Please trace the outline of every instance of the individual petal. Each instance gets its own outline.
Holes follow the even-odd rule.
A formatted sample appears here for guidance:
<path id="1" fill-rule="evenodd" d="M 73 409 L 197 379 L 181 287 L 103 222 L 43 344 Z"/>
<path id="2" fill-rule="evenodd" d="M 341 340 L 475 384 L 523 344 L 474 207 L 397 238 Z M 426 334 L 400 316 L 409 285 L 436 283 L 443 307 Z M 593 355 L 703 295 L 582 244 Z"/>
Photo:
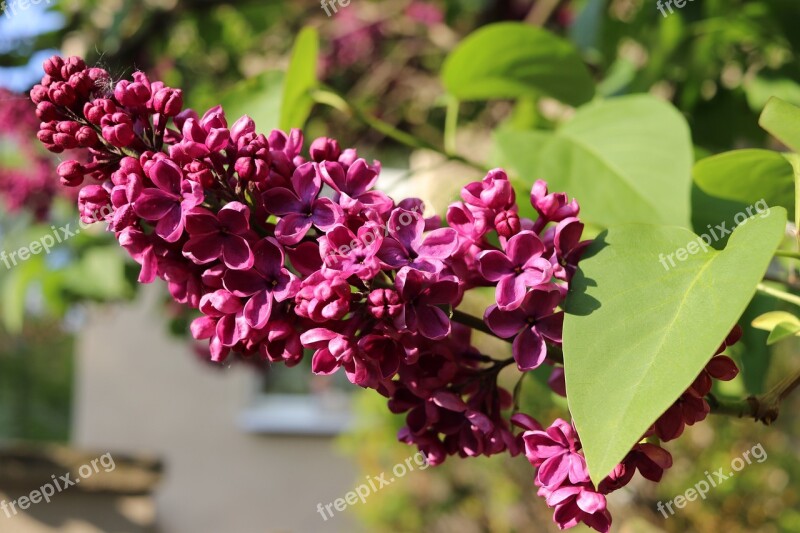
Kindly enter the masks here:
<path id="1" fill-rule="evenodd" d="M 312 372 L 319 375 L 329 375 L 335 372 L 340 367 L 340 361 L 333 356 L 329 350 L 325 349 L 321 349 L 316 351 L 312 358 Z"/>
<path id="2" fill-rule="evenodd" d="M 313 203 L 312 208 L 312 220 L 314 225 L 322 231 L 326 231 L 343 220 L 344 214 L 340 206 L 328 198 L 320 198 Z"/>
<path id="3" fill-rule="evenodd" d="M 521 305 L 526 293 L 526 287 L 524 280 L 512 275 L 508 275 L 499 279 L 496 289 L 496 301 L 501 310 L 512 310 L 517 308 Z"/>
<path id="4" fill-rule="evenodd" d="M 241 297 L 249 297 L 265 289 L 266 285 L 264 278 L 254 270 L 228 270 L 223 277 L 223 284 L 226 289 L 236 296 Z"/>
<path id="5" fill-rule="evenodd" d="M 220 318 L 216 327 L 216 336 L 219 338 L 222 345 L 228 347 L 234 346 L 241 339 L 240 330 L 237 324 L 235 315 L 226 315 Z"/>
<path id="6" fill-rule="evenodd" d="M 436 259 L 446 259 L 452 256 L 458 247 L 458 240 L 457 233 L 452 228 L 441 228 L 431 232 L 425 236 L 421 244 L 416 250 L 419 255 Z"/>
<path id="7" fill-rule="evenodd" d="M 367 165 L 365 159 L 357 159 L 349 168 L 346 175 L 346 183 L 345 187 L 342 191 L 353 197 L 355 197 L 365 192 L 373 186 L 378 177 L 377 173 Z"/>
<path id="8" fill-rule="evenodd" d="M 253 295 L 246 304 L 243 311 L 243 315 L 248 325 L 253 328 L 260 329 L 267 325 L 272 309 L 273 301 L 271 293 L 265 290 L 262 290 Z"/>
<path id="9" fill-rule="evenodd" d="M 236 270 L 245 270 L 254 266 L 254 256 L 249 244 L 244 238 L 237 235 L 229 235 L 224 238 L 222 246 L 222 255 L 223 261 L 227 267 Z"/>
<path id="10" fill-rule="evenodd" d="M 266 210 L 272 214 L 282 216 L 294 213 L 300 213 L 304 212 L 304 205 L 295 193 L 284 187 L 278 187 L 270 189 L 263 193 L 262 197 Z"/>
<path id="11" fill-rule="evenodd" d="M 183 245 L 183 255 L 188 258 L 196 264 L 206 264 L 217 259 L 222 255 L 223 245 L 223 241 L 218 235 L 210 234 L 200 234 L 200 235 L 192 237 Z"/>
<path id="12" fill-rule="evenodd" d="M 434 403 L 439 406 L 450 411 L 459 412 L 463 412 L 467 410 L 467 406 L 460 396 L 448 391 L 437 391 L 432 398 Z"/>
<path id="13" fill-rule="evenodd" d="M 220 228 L 219 222 L 215 216 L 211 212 L 204 208 L 197 207 L 186 213 L 186 218 L 185 222 L 187 230 L 190 235 L 196 235 L 214 233 L 219 232 Z"/>
<path id="14" fill-rule="evenodd" d="M 382 261 L 386 265 L 394 269 L 399 269 L 408 264 L 410 260 L 408 253 L 403 245 L 393 238 L 389 237 L 389 238 L 384 239 L 377 254 L 378 259 Z"/>
<path id="15" fill-rule="evenodd" d="M 314 164 L 309 162 L 301 165 L 294 171 L 291 180 L 292 185 L 298 197 L 304 205 L 310 205 L 319 193 L 321 188 L 321 181 Z"/>
<path id="16" fill-rule="evenodd" d="M 418 329 L 420 334 L 427 338 L 435 340 L 442 339 L 450 333 L 450 320 L 442 310 L 437 307 L 426 305 L 421 305 L 416 309 L 417 315 L 416 319 Z"/>
<path id="17" fill-rule="evenodd" d="M 582 490 L 575 500 L 577 504 L 585 513 L 593 514 L 602 511 L 606 509 L 606 498 L 602 495 L 590 490 Z"/>
<path id="18" fill-rule="evenodd" d="M 281 218 L 275 228 L 275 236 L 281 244 L 291 245 L 299 243 L 310 229 L 312 225 L 312 219 L 308 215 L 296 213 L 291 213 Z"/>
<path id="19" fill-rule="evenodd" d="M 564 312 L 560 312 L 538 319 L 535 324 L 536 331 L 549 341 L 556 344 L 561 344 L 562 340 L 564 316 Z"/>
<path id="20" fill-rule="evenodd" d="M 503 338 L 510 338 L 516 335 L 527 323 L 527 315 L 521 308 L 513 311 L 503 311 L 497 305 L 493 305 L 486 309 L 484 316 L 484 321 L 495 334 Z"/>
<path id="21" fill-rule="evenodd" d="M 148 168 L 148 176 L 158 188 L 173 195 L 178 195 L 180 192 L 180 186 L 183 177 L 180 168 L 174 162 L 164 159 L 157 161 Z"/>
<path id="22" fill-rule="evenodd" d="M 249 221 L 250 211 L 247 206 L 239 202 L 230 202 L 221 208 L 217 216 L 219 221 L 230 233 L 239 234 L 245 233 L 249 228 Z"/>
<path id="23" fill-rule="evenodd" d="M 547 354 L 547 347 L 541 335 L 531 328 L 525 328 L 515 339 L 512 345 L 512 353 L 520 371 L 528 371 L 539 367 L 545 361 Z"/>
<path id="24" fill-rule="evenodd" d="M 184 227 L 183 222 L 183 218 L 180 207 L 174 203 L 173 206 L 158 222 L 155 229 L 156 234 L 167 242 L 173 243 L 179 240 L 182 236 Z"/>
<path id="25" fill-rule="evenodd" d="M 134 210 L 137 215 L 147 220 L 159 220 L 165 216 L 171 209 L 177 205 L 178 197 L 170 194 L 158 189 L 148 188 L 150 189 L 144 189 L 137 200 L 134 205 Z"/>
<path id="26" fill-rule="evenodd" d="M 511 416 L 510 421 L 512 424 L 523 429 L 530 431 L 536 430 L 540 431 L 543 429 L 540 423 L 535 419 L 529 415 L 521 412 L 518 412 Z"/>
<path id="27" fill-rule="evenodd" d="M 216 333 L 216 321 L 214 318 L 207 316 L 202 316 L 193 320 L 190 326 L 190 331 L 193 338 L 199 340 L 211 338 Z"/>
<path id="28" fill-rule="evenodd" d="M 538 470 L 537 479 L 542 485 L 552 489 L 560 486 L 566 480 L 569 473 L 570 463 L 568 454 L 560 454 L 548 458 L 544 460 Z"/>
<path id="29" fill-rule="evenodd" d="M 514 266 L 507 256 L 501 252 L 496 250 L 491 250 L 482 252 L 478 256 L 478 262 L 480 273 L 489 281 L 498 281 L 502 278 L 511 274 L 514 272 Z"/>
<path id="30" fill-rule="evenodd" d="M 522 231 L 508 240 L 505 247 L 506 254 L 511 263 L 515 266 L 521 266 L 526 265 L 534 259 L 540 257 L 545 250 L 545 247 L 538 235 L 530 231 Z"/>

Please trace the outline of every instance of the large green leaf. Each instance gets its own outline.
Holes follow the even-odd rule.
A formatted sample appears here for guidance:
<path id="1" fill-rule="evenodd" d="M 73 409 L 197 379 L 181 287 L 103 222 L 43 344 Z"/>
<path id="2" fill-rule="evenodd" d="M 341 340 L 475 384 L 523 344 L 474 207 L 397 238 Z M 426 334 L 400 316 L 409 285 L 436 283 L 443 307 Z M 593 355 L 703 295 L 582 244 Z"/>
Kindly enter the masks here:
<path id="1" fill-rule="evenodd" d="M 783 235 L 787 214 L 783 208 L 773 208 L 768 216 L 752 218 L 736 230 L 723 251 L 700 248 L 696 234 L 682 228 L 644 225 L 628 225 L 610 229 L 593 243 L 573 282 L 567 302 L 564 329 L 564 358 L 570 410 L 582 441 L 592 480 L 598 482 L 614 468 L 650 426 L 694 380 L 748 305 Z M 671 268 L 668 257 L 671 253 L 677 259 Z"/>
<path id="2" fill-rule="evenodd" d="M 764 209 L 764 203 L 770 206 L 782 206 L 790 212 L 795 210 L 794 191 L 794 173 L 790 161 L 782 154 L 767 150 L 749 149 L 728 152 L 703 159 L 696 164 L 693 171 L 694 187 L 692 191 L 692 223 L 696 232 L 703 233 L 724 221 L 731 227 L 744 217 L 748 217 L 747 208 L 753 213 L 758 209 Z"/>
<path id="3" fill-rule="evenodd" d="M 318 85 L 316 74 L 319 45 L 318 33 L 314 28 L 306 27 L 299 34 L 295 42 L 286 76 L 280 116 L 280 128 L 284 130 L 302 127 L 307 119 L 313 106 L 313 100 L 309 92 Z"/>
<path id="4" fill-rule="evenodd" d="M 552 191 L 567 191 L 581 202 L 581 217 L 586 221 L 602 227 L 631 222 L 652 222 L 689 227 L 689 198 L 693 157 L 689 128 L 680 113 L 667 103 L 647 95 L 637 95 L 596 102 L 579 109 L 575 116 L 553 133 L 534 132 L 520 133 L 503 132 L 495 137 L 501 159 L 519 178 L 515 181 L 520 194 L 527 194 L 536 179 L 546 179 Z M 530 208 L 520 201 L 524 214 Z"/>
<path id="5" fill-rule="evenodd" d="M 446 59 L 441 74 L 443 83 L 448 92 L 460 100 L 476 100 L 510 98 L 546 95 L 575 106 L 585 103 L 593 97 L 595 89 L 590 74 L 573 45 L 543 29 L 516 22 L 505 22 L 486 26 L 469 35 Z"/>

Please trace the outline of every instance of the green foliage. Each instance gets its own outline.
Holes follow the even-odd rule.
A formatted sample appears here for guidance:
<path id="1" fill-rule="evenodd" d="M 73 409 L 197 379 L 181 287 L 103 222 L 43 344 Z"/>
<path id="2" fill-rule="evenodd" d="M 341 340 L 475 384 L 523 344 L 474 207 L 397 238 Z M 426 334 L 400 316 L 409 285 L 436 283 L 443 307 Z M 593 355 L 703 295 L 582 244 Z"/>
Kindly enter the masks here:
<path id="1" fill-rule="evenodd" d="M 564 328 L 564 358 L 571 413 L 581 437 L 592 480 L 598 482 L 614 468 L 651 425 L 695 379 L 745 309 L 782 238 L 786 221 L 784 209 L 774 208 L 768 216 L 752 218 L 734 231 L 724 251 L 702 250 L 694 233 L 679 228 L 635 225 L 612 228 L 592 245 L 571 288 Z M 670 256 L 678 256 L 673 267 Z"/>
<path id="2" fill-rule="evenodd" d="M 449 93 L 461 100 L 478 100 L 546 95 L 572 105 L 580 105 L 590 100 L 594 94 L 594 84 L 576 49 L 568 42 L 542 29 L 519 23 L 499 23 L 484 27 L 467 37 L 448 57 L 442 69 L 442 82 Z"/>
<path id="3" fill-rule="evenodd" d="M 690 177 L 693 156 L 690 135 L 685 120 L 668 104 L 645 94 L 601 101 L 579 108 L 575 115 L 553 132 L 500 132 L 495 136 L 501 163 L 507 164 L 519 177 L 515 184 L 523 199 L 536 179 L 545 179 L 552 190 L 565 191 L 581 200 L 581 219 L 603 227 L 630 222 L 649 222 L 688 226 Z M 521 201 L 523 212 L 531 213 L 531 208 Z"/>
<path id="4" fill-rule="evenodd" d="M 316 72 L 318 60 L 319 38 L 315 29 L 306 26 L 300 33 L 295 42 L 285 80 L 281 109 L 280 128 L 287 131 L 291 128 L 298 128 L 304 125 L 311 111 L 314 102 L 310 92 L 317 84 Z"/>
<path id="5" fill-rule="evenodd" d="M 734 225 L 734 217 L 740 213 L 746 213 L 746 209 L 762 200 L 769 206 L 781 206 L 791 213 L 795 211 L 794 190 L 794 174 L 792 166 L 788 159 L 782 155 L 773 151 L 757 149 L 749 149 L 723 153 L 699 161 L 693 169 L 692 212 L 692 225 L 698 233 L 706 232 L 709 225 L 713 226 L 724 221 L 730 226 Z"/>

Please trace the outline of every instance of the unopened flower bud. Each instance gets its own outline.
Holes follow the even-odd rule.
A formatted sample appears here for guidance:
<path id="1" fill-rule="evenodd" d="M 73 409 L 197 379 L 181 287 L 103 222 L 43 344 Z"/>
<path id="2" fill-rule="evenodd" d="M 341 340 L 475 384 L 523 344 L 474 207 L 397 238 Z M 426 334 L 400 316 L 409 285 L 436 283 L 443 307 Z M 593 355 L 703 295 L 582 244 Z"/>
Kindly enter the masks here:
<path id="1" fill-rule="evenodd" d="M 131 82 L 127 80 L 122 80 L 115 85 L 114 96 L 119 103 L 130 108 L 141 108 L 145 107 L 150 99 L 151 95 L 149 87 L 142 83 L 136 82 Z"/>
<path id="2" fill-rule="evenodd" d="M 152 103 L 155 113 L 160 113 L 167 116 L 175 116 L 182 111 L 183 103 L 182 90 L 165 87 L 155 93 Z"/>
<path id="3" fill-rule="evenodd" d="M 57 107 L 51 102 L 47 101 L 41 101 L 37 106 L 36 111 L 36 115 L 41 121 L 46 122 L 56 120 L 59 118 L 60 114 Z"/>
<path id="4" fill-rule="evenodd" d="M 117 106 L 109 99 L 101 98 L 85 104 L 83 110 L 84 115 L 89 122 L 96 125 L 100 125 L 104 116 L 113 114 L 117 110 Z"/>
<path id="5" fill-rule="evenodd" d="M 48 99 L 48 89 L 41 84 L 37 84 L 31 89 L 30 93 L 30 97 L 34 104 L 38 104 Z"/>
<path id="6" fill-rule="evenodd" d="M 59 81 L 52 84 L 49 89 L 48 94 L 51 101 L 57 105 L 67 107 L 76 102 L 76 94 L 74 89 L 67 83 Z"/>
<path id="7" fill-rule="evenodd" d="M 74 74 L 78 72 L 82 71 L 86 69 L 86 65 L 84 61 L 80 58 L 76 56 L 71 56 L 65 60 L 61 68 L 61 75 L 62 79 L 67 80 Z"/>
<path id="8" fill-rule="evenodd" d="M 238 143 L 239 139 L 245 135 L 255 132 L 255 124 L 252 118 L 246 115 L 244 115 L 235 122 L 231 128 L 231 136 L 234 142 Z"/>
<path id="9" fill-rule="evenodd" d="M 500 211 L 495 218 L 494 223 L 497 233 L 502 237 L 509 238 L 520 232 L 521 228 L 520 218 L 516 212 L 512 211 Z"/>
<path id="10" fill-rule="evenodd" d="M 43 69 L 45 73 L 53 79 L 52 81 L 57 81 L 62 80 L 61 69 L 64 64 L 63 60 L 60 56 L 54 55 L 43 62 Z"/>
<path id="11" fill-rule="evenodd" d="M 86 170 L 78 161 L 72 160 L 61 162 L 57 168 L 57 175 L 59 176 L 61 184 L 65 186 L 72 187 L 79 186 L 83 181 Z"/>
<path id="12" fill-rule="evenodd" d="M 329 161 L 337 161 L 341 153 L 341 148 L 336 140 L 325 137 L 321 137 L 312 142 L 310 149 L 310 155 L 312 160 L 316 162 Z"/>

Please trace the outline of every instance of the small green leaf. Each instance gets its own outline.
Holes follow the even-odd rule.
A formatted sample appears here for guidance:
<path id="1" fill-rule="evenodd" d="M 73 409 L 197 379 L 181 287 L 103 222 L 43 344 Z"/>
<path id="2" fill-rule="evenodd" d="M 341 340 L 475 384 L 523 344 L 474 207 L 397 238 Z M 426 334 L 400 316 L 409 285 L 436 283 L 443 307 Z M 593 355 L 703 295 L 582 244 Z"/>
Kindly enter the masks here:
<path id="1" fill-rule="evenodd" d="M 790 212 L 795 210 L 794 189 L 794 173 L 790 161 L 782 154 L 772 151 L 757 149 L 748 149 L 728 152 L 703 159 L 694 166 L 693 173 L 694 187 L 692 193 L 692 221 L 695 231 L 701 234 L 709 231 L 708 225 L 714 226 L 726 222 L 728 227 L 734 227 L 741 219 L 746 218 L 760 210 L 764 211 L 769 206 L 782 206 Z M 749 207 L 752 213 L 746 212 Z"/>
<path id="2" fill-rule="evenodd" d="M 783 236 L 786 219 L 785 209 L 773 208 L 767 217 L 753 217 L 736 229 L 724 250 L 702 249 L 696 235 L 682 228 L 645 225 L 628 225 L 610 229 L 590 247 L 572 283 L 566 306 L 564 330 L 564 358 L 570 410 L 581 438 L 591 478 L 598 483 L 614 468 L 651 425 L 695 379 L 745 310 Z"/>
<path id="3" fill-rule="evenodd" d="M 789 337 L 797 335 L 800 330 L 800 324 L 794 324 L 787 322 L 779 324 L 771 331 L 767 341 L 768 346 L 774 344 Z"/>
<path id="4" fill-rule="evenodd" d="M 441 74 L 444 86 L 449 93 L 462 101 L 511 98 L 546 95 L 574 106 L 588 102 L 594 95 L 595 90 L 593 81 L 579 54 L 572 44 L 543 29 L 516 22 L 506 22 L 488 25 L 467 36 L 446 59 Z"/>
<path id="5" fill-rule="evenodd" d="M 285 131 L 297 127 L 303 127 L 310 113 L 314 103 L 310 93 L 318 84 L 316 73 L 318 59 L 319 41 L 318 33 L 314 28 L 305 27 L 299 34 L 295 42 L 286 76 L 280 116 L 280 128 Z"/>
<path id="6" fill-rule="evenodd" d="M 800 152 L 800 108 L 776 97 L 774 97 L 769 100 L 760 117 L 759 121 L 759 125 L 795 152 Z"/>
<path id="7" fill-rule="evenodd" d="M 784 323 L 793 324 L 800 326 L 800 320 L 794 315 L 788 312 L 782 311 L 773 311 L 760 315 L 752 321 L 752 327 L 766 331 L 771 331 L 780 324 Z"/>

